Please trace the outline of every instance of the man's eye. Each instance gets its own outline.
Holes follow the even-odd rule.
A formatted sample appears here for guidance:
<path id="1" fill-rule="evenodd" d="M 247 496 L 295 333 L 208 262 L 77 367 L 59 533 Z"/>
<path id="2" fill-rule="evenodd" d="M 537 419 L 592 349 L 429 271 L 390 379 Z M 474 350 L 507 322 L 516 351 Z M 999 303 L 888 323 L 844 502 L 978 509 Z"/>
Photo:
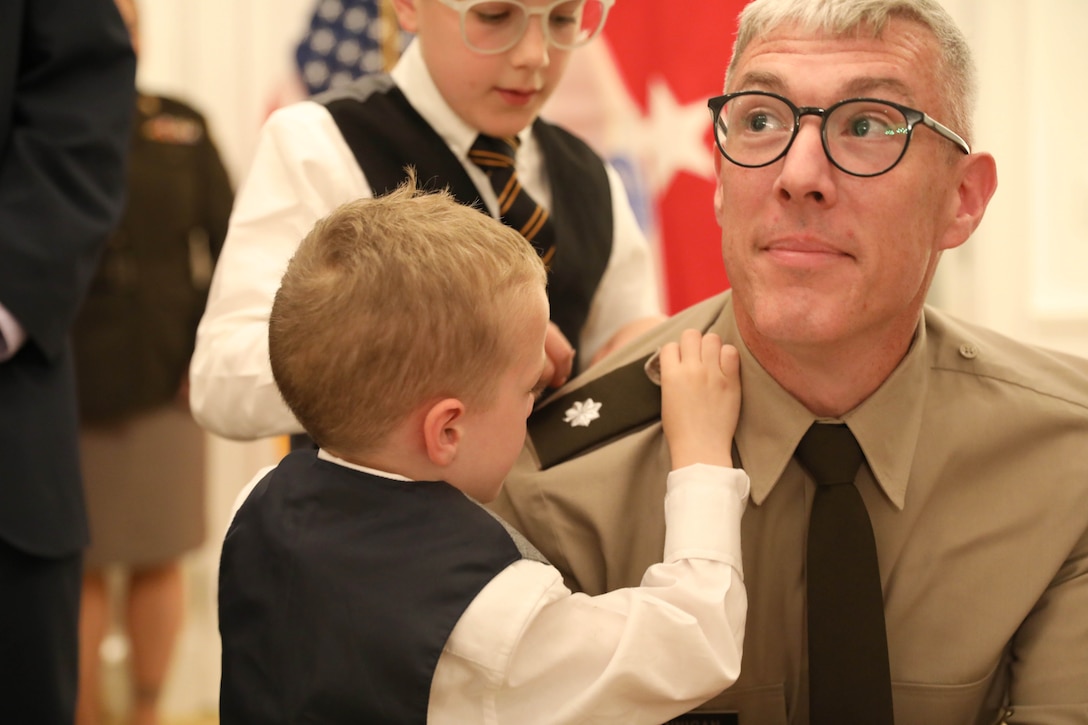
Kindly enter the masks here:
<path id="1" fill-rule="evenodd" d="M 842 135 L 849 138 L 874 140 L 891 139 L 906 134 L 906 124 L 901 122 L 897 119 L 889 118 L 887 114 L 879 110 L 856 112 L 848 116 L 841 127 Z"/>
<path id="2" fill-rule="evenodd" d="M 754 112 L 746 115 L 744 126 L 745 130 L 751 132 L 760 133 L 782 129 L 784 125 L 778 117 L 770 113 L 764 112 Z"/>
<path id="3" fill-rule="evenodd" d="M 876 123 L 870 118 L 859 117 L 852 120 L 849 129 L 850 135 L 860 138 L 868 137 L 874 134 L 879 135 L 885 135 L 881 128 L 882 124 Z"/>

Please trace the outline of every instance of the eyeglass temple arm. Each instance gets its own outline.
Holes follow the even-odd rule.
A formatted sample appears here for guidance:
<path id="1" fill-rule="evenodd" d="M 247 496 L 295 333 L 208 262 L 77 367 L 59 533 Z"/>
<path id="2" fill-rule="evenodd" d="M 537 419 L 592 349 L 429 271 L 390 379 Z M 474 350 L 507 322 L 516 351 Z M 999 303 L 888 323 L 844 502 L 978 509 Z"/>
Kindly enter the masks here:
<path id="1" fill-rule="evenodd" d="M 965 140 L 949 128 L 924 113 L 922 115 L 922 123 L 929 128 L 958 146 L 965 154 L 969 155 L 971 151 L 970 147 Z"/>

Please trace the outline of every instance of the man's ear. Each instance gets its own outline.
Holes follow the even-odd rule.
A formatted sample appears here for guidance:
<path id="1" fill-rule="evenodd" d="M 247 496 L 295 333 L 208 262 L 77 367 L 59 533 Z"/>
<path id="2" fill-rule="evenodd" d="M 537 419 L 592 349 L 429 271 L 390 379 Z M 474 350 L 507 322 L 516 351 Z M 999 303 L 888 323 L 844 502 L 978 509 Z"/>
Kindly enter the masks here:
<path id="1" fill-rule="evenodd" d="M 438 466 L 447 466 L 455 460 L 464 435 L 463 426 L 465 407 L 461 401 L 455 398 L 444 398 L 433 404 L 425 413 L 423 427 L 424 441 L 429 461 Z"/>
<path id="2" fill-rule="evenodd" d="M 946 231 L 941 249 L 951 249 L 959 246 L 967 240 L 980 223 L 990 200 L 997 188 L 997 172 L 995 159 L 988 153 L 978 152 L 970 155 L 960 163 L 966 164 L 962 169 L 956 195 L 953 199 L 952 222 Z"/>
<path id="3" fill-rule="evenodd" d="M 721 153 L 717 149 L 716 145 L 712 145 L 711 149 L 713 156 L 713 161 L 715 176 L 715 187 L 713 199 L 713 207 L 716 217 L 721 225 L 722 199 L 721 172 L 723 161 Z"/>
<path id="4" fill-rule="evenodd" d="M 417 4 L 418 0 L 392 0 L 392 4 L 399 24 L 402 30 L 407 32 L 414 33 L 418 31 L 417 16 Z"/>

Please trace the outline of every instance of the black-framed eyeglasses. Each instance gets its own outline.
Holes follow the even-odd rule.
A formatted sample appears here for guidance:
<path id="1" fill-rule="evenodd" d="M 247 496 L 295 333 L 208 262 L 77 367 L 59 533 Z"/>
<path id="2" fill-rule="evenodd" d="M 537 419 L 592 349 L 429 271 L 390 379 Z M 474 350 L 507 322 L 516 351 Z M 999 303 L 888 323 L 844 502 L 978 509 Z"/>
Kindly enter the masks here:
<path id="1" fill-rule="evenodd" d="M 711 98 L 708 103 L 712 118 L 715 140 L 719 150 L 726 159 L 739 166 L 753 168 L 770 165 L 786 155 L 799 132 L 801 118 L 807 114 L 821 118 L 820 135 L 826 156 L 834 166 L 848 174 L 861 177 L 879 176 L 895 168 L 906 152 L 915 126 L 920 123 L 956 145 L 965 154 L 971 154 L 969 145 L 956 133 L 923 112 L 889 101 L 870 98 L 853 98 L 840 101 L 824 109 L 816 107 L 799 107 L 781 95 L 760 91 L 741 91 Z"/>
<path id="2" fill-rule="evenodd" d="M 545 6 L 532 8 L 517 0 L 439 0 L 443 4 L 459 12 L 463 40 L 470 49 L 481 54 L 497 54 L 513 48 L 524 35 L 530 18 L 534 15 L 540 16 L 545 39 L 550 44 L 561 49 L 568 50 L 583 46 L 599 34 L 605 23 L 609 11 L 616 0 L 556 0 Z"/>

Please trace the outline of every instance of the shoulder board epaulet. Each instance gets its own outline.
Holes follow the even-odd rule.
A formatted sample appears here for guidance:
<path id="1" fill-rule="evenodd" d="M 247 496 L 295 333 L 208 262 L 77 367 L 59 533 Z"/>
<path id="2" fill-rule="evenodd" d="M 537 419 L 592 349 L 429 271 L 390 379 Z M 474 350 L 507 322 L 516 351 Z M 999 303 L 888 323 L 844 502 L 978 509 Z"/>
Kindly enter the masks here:
<path id="1" fill-rule="evenodd" d="M 533 412 L 528 421 L 528 432 L 542 469 L 561 463 L 595 446 L 659 418 L 661 409 L 661 388 L 647 373 L 647 364 L 657 353 L 653 353 L 620 367 L 572 391 L 551 400 Z"/>

